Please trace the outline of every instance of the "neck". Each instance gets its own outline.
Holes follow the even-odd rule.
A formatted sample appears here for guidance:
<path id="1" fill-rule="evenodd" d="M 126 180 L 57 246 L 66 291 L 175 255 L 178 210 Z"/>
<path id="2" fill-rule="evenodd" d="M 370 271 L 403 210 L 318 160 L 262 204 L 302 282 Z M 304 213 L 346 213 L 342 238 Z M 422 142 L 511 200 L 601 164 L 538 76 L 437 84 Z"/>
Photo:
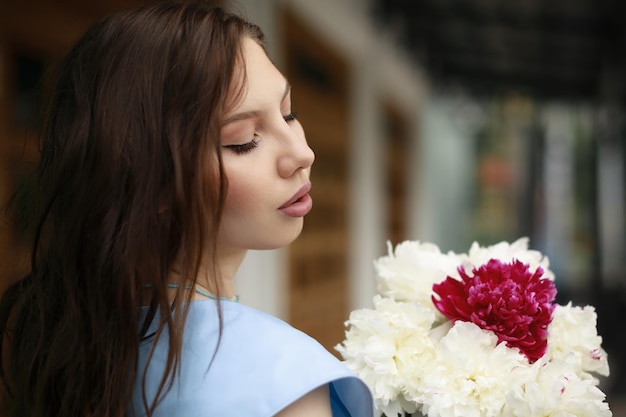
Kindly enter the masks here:
<path id="1" fill-rule="evenodd" d="M 195 287 L 201 289 L 202 291 L 222 297 L 231 298 L 237 295 L 234 276 L 246 254 L 246 250 L 226 250 L 220 249 L 216 257 L 218 264 L 215 268 L 210 267 L 211 263 L 207 260 L 203 258 L 196 280 Z M 172 266 L 170 274 L 172 277 L 169 282 L 180 282 L 180 269 L 177 262 Z"/>
<path id="2" fill-rule="evenodd" d="M 183 289 L 195 292 L 191 295 L 191 299 L 196 299 L 207 298 L 216 300 L 229 301 L 239 303 L 239 296 L 237 295 L 230 297 L 218 296 L 207 291 L 201 288 L 197 285 L 194 286 L 190 285 L 184 285 Z M 178 289 L 182 287 L 174 283 L 170 283 L 166 285 L 170 289 Z M 146 289 L 152 289 L 153 287 L 150 283 L 145 286 Z"/>
<path id="3" fill-rule="evenodd" d="M 220 278 L 219 282 L 220 286 L 219 289 L 220 295 L 231 298 L 236 295 L 235 275 L 241 264 L 247 252 L 246 250 L 235 250 L 223 248 L 219 248 L 216 258 L 218 262 L 218 266 L 217 270 Z M 209 284 L 208 289 L 211 289 L 210 284 L 215 281 L 207 281 L 201 280 L 202 276 L 198 276 L 198 283 L 203 286 Z"/>

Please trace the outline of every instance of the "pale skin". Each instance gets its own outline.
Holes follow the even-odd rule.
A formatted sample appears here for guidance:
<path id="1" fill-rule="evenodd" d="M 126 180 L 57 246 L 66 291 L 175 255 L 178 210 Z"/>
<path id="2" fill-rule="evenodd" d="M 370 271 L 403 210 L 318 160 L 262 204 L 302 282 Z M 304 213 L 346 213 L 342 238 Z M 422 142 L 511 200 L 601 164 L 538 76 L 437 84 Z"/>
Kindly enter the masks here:
<path id="1" fill-rule="evenodd" d="M 328 386 L 324 384 L 324 386 L 317 388 L 279 412 L 275 417 L 332 417 L 332 413 L 330 408 Z"/>
<path id="2" fill-rule="evenodd" d="M 280 209 L 304 188 L 308 190 L 310 170 L 315 156 L 308 145 L 301 125 L 292 113 L 289 83 L 273 64 L 259 45 L 251 38 L 244 38 L 242 46 L 246 77 L 243 97 L 233 108 L 227 111 L 221 134 L 223 164 L 229 184 L 218 240 L 218 269 L 221 274 L 221 294 L 230 298 L 236 294 L 234 276 L 248 249 L 272 249 L 282 247 L 292 242 L 302 231 L 304 213 L 293 214 Z M 279 412 L 275 417 L 332 417 L 328 385 L 323 385 L 305 395 Z M 198 278 L 197 287 L 213 292 L 205 271 Z M 203 298 L 200 294 L 195 294 L 193 298 Z"/>

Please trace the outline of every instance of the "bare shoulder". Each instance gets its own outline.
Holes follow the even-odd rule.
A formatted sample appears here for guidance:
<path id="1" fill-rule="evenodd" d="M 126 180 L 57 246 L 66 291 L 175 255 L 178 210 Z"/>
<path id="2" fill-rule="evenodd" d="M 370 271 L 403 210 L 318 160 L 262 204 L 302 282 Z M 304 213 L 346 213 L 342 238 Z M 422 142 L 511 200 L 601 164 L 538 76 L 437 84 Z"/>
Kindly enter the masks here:
<path id="1" fill-rule="evenodd" d="M 323 385 L 300 398 L 278 413 L 275 417 L 332 417 L 328 385 Z"/>

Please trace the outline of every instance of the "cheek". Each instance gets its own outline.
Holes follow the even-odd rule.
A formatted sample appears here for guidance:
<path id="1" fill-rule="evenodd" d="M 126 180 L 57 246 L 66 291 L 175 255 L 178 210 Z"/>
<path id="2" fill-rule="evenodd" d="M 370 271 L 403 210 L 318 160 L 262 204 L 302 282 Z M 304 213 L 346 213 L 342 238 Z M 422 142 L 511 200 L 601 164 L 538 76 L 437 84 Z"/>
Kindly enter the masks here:
<path id="1" fill-rule="evenodd" d="M 254 211 L 259 208 L 262 202 L 263 192 L 264 187 L 257 181 L 254 181 L 254 175 L 235 175 L 231 174 L 227 176 L 228 180 L 228 189 L 225 203 L 224 212 L 225 216 L 240 216 Z"/>
<path id="2" fill-rule="evenodd" d="M 229 178 L 227 192 L 225 202 L 225 215 L 236 209 L 243 204 L 244 197 L 245 193 L 241 184 L 236 180 Z"/>
<path id="3" fill-rule="evenodd" d="M 268 152 L 263 153 L 265 143 L 262 143 L 258 148 L 243 156 L 226 154 L 223 159 L 224 172 L 228 182 L 228 186 L 224 210 L 224 216 L 231 218 L 235 216 L 241 217 L 242 215 L 258 217 L 258 212 L 266 213 L 267 209 L 276 204 L 275 197 L 276 197 L 277 179 L 275 172 L 275 162 L 266 155 Z"/>

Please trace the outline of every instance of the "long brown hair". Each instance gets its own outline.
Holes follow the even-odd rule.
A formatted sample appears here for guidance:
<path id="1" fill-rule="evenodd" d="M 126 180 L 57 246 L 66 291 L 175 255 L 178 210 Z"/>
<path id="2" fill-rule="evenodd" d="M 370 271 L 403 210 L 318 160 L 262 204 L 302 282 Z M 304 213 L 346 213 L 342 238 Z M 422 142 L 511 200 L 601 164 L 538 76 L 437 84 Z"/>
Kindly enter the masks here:
<path id="1" fill-rule="evenodd" d="M 235 66 L 241 62 L 241 41 L 245 35 L 262 42 L 260 29 L 221 9 L 202 4 L 166 2 L 106 17 L 89 30 L 69 53 L 59 69 L 42 136 L 41 159 L 36 174 L 38 204 L 30 273 L 4 292 L 0 306 L 2 406 L 8 416 L 123 416 L 131 399 L 134 381 L 138 378 L 138 346 L 149 326 L 139 322 L 138 312 L 149 286 L 149 320 L 160 317 L 155 339 L 167 331 L 169 347 L 166 370 L 160 385 L 161 394 L 170 388 L 180 361 L 183 330 L 191 293 L 182 289 L 185 283 L 195 284 L 203 254 L 215 257 L 215 242 L 226 192 L 226 180 L 222 172 L 219 134 L 223 113 L 231 98 Z M 179 289 L 173 301 L 167 274 L 175 257 L 180 273 Z M 143 395 L 148 414 L 152 414 L 157 400 L 149 404 Z"/>

